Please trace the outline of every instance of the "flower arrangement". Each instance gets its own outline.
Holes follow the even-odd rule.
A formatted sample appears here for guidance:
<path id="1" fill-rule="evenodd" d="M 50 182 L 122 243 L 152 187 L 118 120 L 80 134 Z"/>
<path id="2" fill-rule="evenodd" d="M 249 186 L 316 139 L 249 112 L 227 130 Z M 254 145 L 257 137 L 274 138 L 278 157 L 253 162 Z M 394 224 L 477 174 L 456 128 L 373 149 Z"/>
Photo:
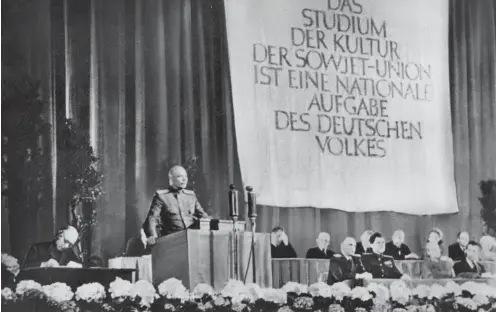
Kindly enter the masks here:
<path id="1" fill-rule="evenodd" d="M 496 287 L 486 284 L 469 282 L 459 285 L 451 281 L 444 285 L 434 284 L 429 286 L 421 285 L 411 288 L 401 281 L 395 281 L 388 287 L 374 282 L 364 287 L 357 286 L 351 289 L 344 283 L 338 283 L 331 286 L 320 282 L 309 286 L 291 282 L 279 289 L 269 288 L 262 288 L 254 284 L 245 284 L 236 280 L 230 280 L 221 291 L 216 292 L 209 284 L 199 284 L 191 292 L 177 279 L 170 279 L 163 282 L 156 288 L 144 279 L 133 283 L 118 278 L 109 285 L 108 289 L 98 283 L 83 284 L 74 291 L 67 284 L 57 283 L 43 286 L 32 280 L 19 281 L 14 290 L 10 288 L 2 288 L 2 308 L 6 311 L 123 311 L 169 311 L 214 312 L 221 311 L 252 312 L 272 311 L 283 312 L 323 311 L 336 312 L 404 312 L 475 311 L 480 312 L 496 311 Z"/>

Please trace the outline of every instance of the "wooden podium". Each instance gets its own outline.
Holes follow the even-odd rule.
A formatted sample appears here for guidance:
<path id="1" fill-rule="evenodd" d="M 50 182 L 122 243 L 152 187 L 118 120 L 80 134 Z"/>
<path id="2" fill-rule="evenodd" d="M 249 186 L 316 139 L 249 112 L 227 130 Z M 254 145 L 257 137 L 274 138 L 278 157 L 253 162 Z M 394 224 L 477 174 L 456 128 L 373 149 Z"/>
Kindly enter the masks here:
<path id="1" fill-rule="evenodd" d="M 197 284 L 204 283 L 210 284 L 217 290 L 222 289 L 230 278 L 235 278 L 244 281 L 246 275 L 246 282 L 253 282 L 263 287 L 272 287 L 272 273 L 270 239 L 270 234 L 264 233 L 254 233 L 254 252 L 250 255 L 253 234 L 249 232 L 213 231 L 199 229 L 183 231 L 159 238 L 152 251 L 152 266 L 153 284 L 158 285 L 163 281 L 173 277 L 181 280 L 188 289 L 193 289 Z M 232 246 L 238 246 L 235 253 Z M 237 255 L 236 259 L 232 256 Z"/>

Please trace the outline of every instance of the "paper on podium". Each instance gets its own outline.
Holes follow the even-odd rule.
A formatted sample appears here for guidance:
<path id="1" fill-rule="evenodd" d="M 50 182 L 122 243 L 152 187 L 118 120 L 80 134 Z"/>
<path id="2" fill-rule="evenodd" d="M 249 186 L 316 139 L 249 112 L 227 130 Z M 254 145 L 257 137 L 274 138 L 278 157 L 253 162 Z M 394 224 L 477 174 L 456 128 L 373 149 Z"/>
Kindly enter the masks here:
<path id="1" fill-rule="evenodd" d="M 123 269 L 127 268 L 134 269 L 136 268 L 139 257 L 116 257 L 118 258 L 109 259 L 108 263 L 108 267 L 110 268 Z"/>

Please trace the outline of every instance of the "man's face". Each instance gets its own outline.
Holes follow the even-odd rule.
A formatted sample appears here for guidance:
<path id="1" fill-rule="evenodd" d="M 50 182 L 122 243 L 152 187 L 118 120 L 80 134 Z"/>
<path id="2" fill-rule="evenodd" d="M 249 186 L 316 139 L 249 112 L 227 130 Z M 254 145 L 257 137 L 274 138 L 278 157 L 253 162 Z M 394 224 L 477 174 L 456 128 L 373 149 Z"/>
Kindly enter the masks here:
<path id="1" fill-rule="evenodd" d="M 355 240 L 350 238 L 351 239 L 346 239 L 342 244 L 341 249 L 342 247 L 342 253 L 346 256 L 352 255 L 355 253 L 356 247 L 356 242 Z"/>
<path id="2" fill-rule="evenodd" d="M 467 232 L 462 232 L 459 237 L 458 240 L 458 242 L 461 246 L 466 247 L 469 241 L 469 236 Z"/>
<path id="3" fill-rule="evenodd" d="M 377 237 L 373 243 L 372 242 L 371 247 L 374 253 L 378 254 L 382 254 L 385 250 L 385 239 L 382 237 Z"/>
<path id="4" fill-rule="evenodd" d="M 187 186 L 188 180 L 188 178 L 187 173 L 185 169 L 181 167 L 180 167 L 173 169 L 170 181 L 173 187 L 179 189 L 183 189 Z"/>
<path id="5" fill-rule="evenodd" d="M 469 245 L 466 250 L 467 258 L 472 261 L 478 261 L 479 259 L 479 247 L 474 245 Z"/>
<path id="6" fill-rule="evenodd" d="M 369 241 L 371 234 L 367 233 L 363 233 L 361 237 L 360 238 L 361 242 L 363 247 L 367 247 L 370 246 L 370 242 Z"/>
<path id="7" fill-rule="evenodd" d="M 393 240 L 393 244 L 399 247 L 404 241 L 404 234 L 401 232 L 395 232 L 392 239 Z"/>
<path id="8" fill-rule="evenodd" d="M 60 251 L 68 249 L 73 247 L 73 243 L 66 238 L 65 232 L 64 232 L 57 236 L 55 243 L 57 250 L 61 250 Z"/>
<path id="9" fill-rule="evenodd" d="M 330 240 L 329 236 L 324 234 L 320 234 L 317 239 L 317 244 L 319 248 L 319 249 L 323 250 L 327 249 L 328 246 L 330 242 Z"/>

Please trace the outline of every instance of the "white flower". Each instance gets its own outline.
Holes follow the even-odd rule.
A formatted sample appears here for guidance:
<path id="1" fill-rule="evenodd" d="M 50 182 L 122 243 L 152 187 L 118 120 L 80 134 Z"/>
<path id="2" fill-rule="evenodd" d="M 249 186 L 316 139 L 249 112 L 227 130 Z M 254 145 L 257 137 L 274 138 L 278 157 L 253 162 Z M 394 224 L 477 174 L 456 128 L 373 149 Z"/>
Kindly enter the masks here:
<path id="1" fill-rule="evenodd" d="M 280 289 L 268 288 L 266 288 L 262 290 L 263 294 L 263 299 L 268 302 L 272 302 L 278 304 L 285 304 L 287 301 L 287 293 Z"/>
<path id="2" fill-rule="evenodd" d="M 460 295 L 461 293 L 461 289 L 459 285 L 453 281 L 448 281 L 450 282 L 447 282 L 444 288 L 445 288 L 446 295 L 447 294 L 453 294 L 456 296 Z"/>
<path id="3" fill-rule="evenodd" d="M 258 285 L 254 283 L 250 283 L 246 284 L 246 289 L 247 289 L 250 296 L 250 302 L 252 302 L 252 303 L 259 299 L 263 298 L 263 292 L 259 285 Z"/>
<path id="4" fill-rule="evenodd" d="M 32 280 L 23 280 L 18 283 L 16 287 L 16 294 L 21 295 L 23 295 L 26 291 L 34 289 L 37 290 L 42 290 L 42 286 L 38 283 Z"/>
<path id="5" fill-rule="evenodd" d="M 252 300 L 252 296 L 250 292 L 242 282 L 237 280 L 232 279 L 228 281 L 228 282 L 225 286 L 220 293 L 222 297 L 230 297 L 233 304 L 234 303 L 240 303 L 244 301 L 250 301 Z"/>
<path id="6" fill-rule="evenodd" d="M 441 299 L 448 293 L 446 288 L 438 284 L 432 284 L 430 288 L 430 292 L 428 296 L 429 299 L 435 298 L 437 299 Z M 449 290 L 450 291 L 449 293 L 451 293 L 451 291 L 455 291 L 457 290 L 453 288 Z"/>
<path id="7" fill-rule="evenodd" d="M 395 281 L 390 285 L 390 289 L 391 299 L 401 304 L 406 306 L 410 299 L 411 292 L 410 290 L 403 281 L 399 280 L 400 281 Z"/>
<path id="8" fill-rule="evenodd" d="M 17 276 L 20 271 L 20 267 L 17 259 L 14 257 L 5 253 L 2 253 L 2 264 L 5 265 L 6 269 L 10 272 L 15 276 Z"/>
<path id="9" fill-rule="evenodd" d="M 148 307 L 155 301 L 155 299 L 159 298 L 159 296 L 156 292 L 155 288 L 152 284 L 145 280 L 140 280 L 134 284 L 132 289 L 131 290 L 131 296 L 136 298 L 138 295 L 141 299 L 141 303 L 140 301 L 141 306 Z"/>
<path id="10" fill-rule="evenodd" d="M 475 303 L 479 306 L 485 305 L 489 304 L 489 300 L 487 296 L 483 294 L 477 294 L 472 298 Z"/>
<path id="11" fill-rule="evenodd" d="M 354 299 L 359 299 L 364 302 L 372 299 L 372 296 L 367 288 L 363 287 L 356 287 L 352 289 L 351 293 L 351 297 Z"/>
<path id="12" fill-rule="evenodd" d="M 42 291 L 47 295 L 47 297 L 54 301 L 58 303 L 63 303 L 61 302 L 69 301 L 73 298 L 74 294 L 72 291 L 71 287 L 64 283 L 60 283 L 58 282 L 50 285 L 46 285 L 42 287 Z"/>
<path id="13" fill-rule="evenodd" d="M 376 302 L 382 304 L 384 304 L 388 302 L 390 297 L 389 289 L 383 285 L 381 284 L 374 283 L 370 283 L 367 287 L 367 288 L 370 292 L 374 292 L 376 296 L 375 301 Z"/>
<path id="14" fill-rule="evenodd" d="M 75 294 L 77 300 L 80 300 L 90 302 L 101 302 L 106 296 L 105 288 L 99 283 L 88 283 L 78 287 Z"/>
<path id="15" fill-rule="evenodd" d="M 346 297 L 350 296 L 351 292 L 351 291 L 350 287 L 345 283 L 343 282 L 339 282 L 332 285 L 330 290 L 332 295 L 332 298 L 334 298 L 338 301 L 341 301 Z"/>
<path id="16" fill-rule="evenodd" d="M 488 286 L 487 284 L 483 284 L 475 282 L 470 281 L 462 284 L 460 287 L 462 291 L 466 291 L 474 295 L 482 293 L 485 293 L 485 291 Z"/>
<path id="17" fill-rule="evenodd" d="M 133 285 L 132 283 L 126 280 L 124 280 L 118 277 L 117 276 L 115 280 L 114 281 L 110 283 L 108 291 L 113 299 L 119 298 L 123 299 L 127 297 L 132 297 L 131 292 Z"/>
<path id="18" fill-rule="evenodd" d="M 470 298 L 456 297 L 456 303 L 469 309 L 475 311 L 477 308 L 477 304 L 471 299 Z"/>
<path id="19" fill-rule="evenodd" d="M 4 288 L 3 288 L 1 293 L 2 295 L 2 300 L 14 300 L 15 298 L 15 294 L 10 288 L 6 287 Z"/>
<path id="20" fill-rule="evenodd" d="M 206 293 L 206 295 L 210 295 L 212 296 L 215 292 L 215 291 L 211 285 L 205 283 L 201 283 L 197 285 L 196 285 L 192 292 L 192 296 L 195 298 L 200 298 L 204 296 Z M 160 291 L 160 285 L 159 287 L 159 293 Z"/>
<path id="21" fill-rule="evenodd" d="M 331 298 L 332 294 L 331 287 L 326 283 L 322 282 L 318 282 L 313 284 L 308 288 L 308 292 L 313 296 L 320 296 L 326 298 Z"/>
<path id="22" fill-rule="evenodd" d="M 421 299 L 426 299 L 430 296 L 431 292 L 431 288 L 428 285 L 420 284 L 412 290 L 412 296 L 415 296 Z"/>
<path id="23" fill-rule="evenodd" d="M 308 286 L 306 285 L 294 282 L 287 282 L 281 289 L 287 293 L 290 292 L 294 292 L 298 294 L 305 293 L 309 292 L 308 291 Z"/>
<path id="24" fill-rule="evenodd" d="M 179 299 L 183 300 L 187 299 L 191 296 L 190 295 L 188 291 L 181 281 L 175 278 L 171 278 L 163 282 L 158 286 L 158 290 L 159 294 L 169 299 Z"/>

